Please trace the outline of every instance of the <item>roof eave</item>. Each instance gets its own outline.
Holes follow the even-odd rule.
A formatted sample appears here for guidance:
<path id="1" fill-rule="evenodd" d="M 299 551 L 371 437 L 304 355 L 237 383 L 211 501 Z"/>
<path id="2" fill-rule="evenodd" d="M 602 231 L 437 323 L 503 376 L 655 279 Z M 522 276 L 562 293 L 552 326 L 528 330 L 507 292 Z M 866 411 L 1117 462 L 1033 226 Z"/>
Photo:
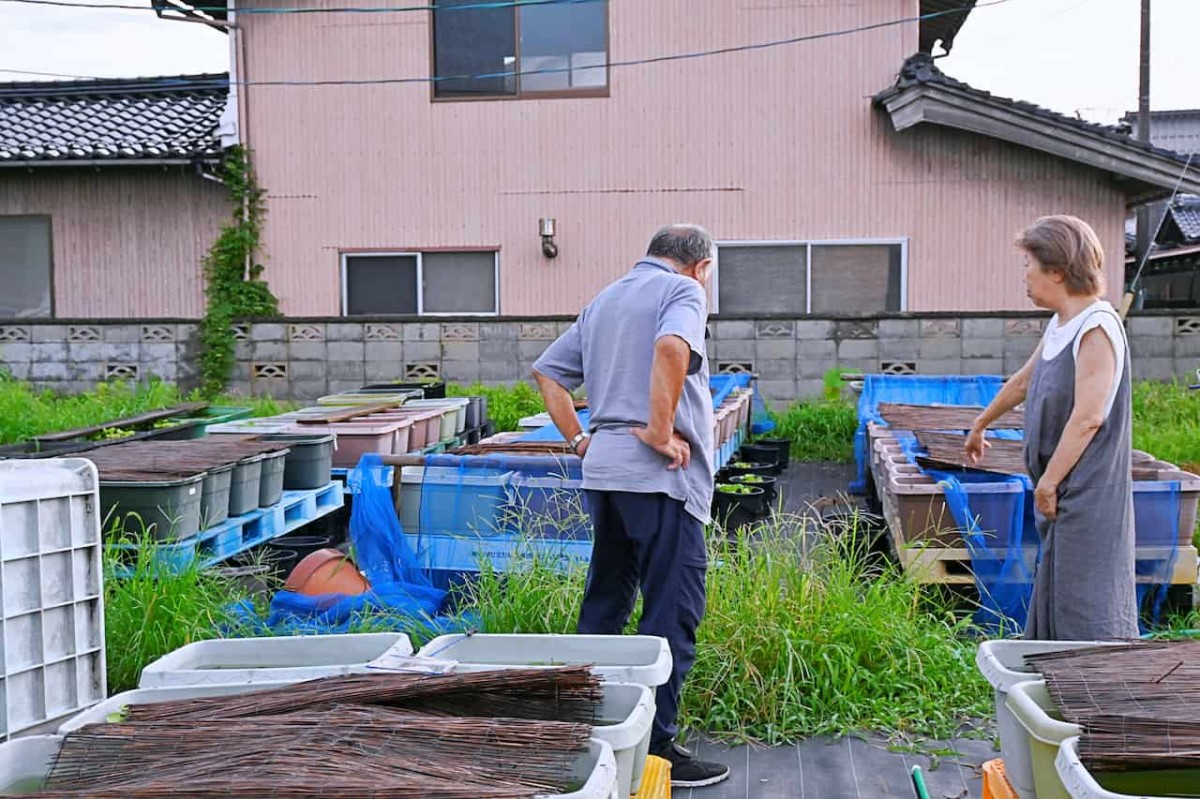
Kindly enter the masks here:
<path id="1" fill-rule="evenodd" d="M 203 156 L 194 158 L 150 159 L 70 159 L 56 160 L 42 159 L 10 160 L 0 161 L 0 168 L 22 168 L 31 169 L 51 167 L 95 168 L 104 167 L 150 167 L 191 166 L 198 164 L 216 164 L 220 162 L 220 156 Z"/>
<path id="2" fill-rule="evenodd" d="M 1027 147 L 1107 172 L 1124 181 L 1131 181 L 1136 184 L 1125 188 L 1132 201 L 1140 202 L 1171 194 L 1178 184 L 1179 192 L 1200 193 L 1200 169 L 1194 167 L 1181 179 L 1183 164 L 1177 160 L 1147 151 L 1137 146 L 1090 134 L 1077 128 L 1014 108 L 991 103 L 944 85 L 921 83 L 910 87 L 889 89 L 876 97 L 876 103 L 886 110 L 896 131 L 902 131 L 922 123 L 960 129 Z"/>

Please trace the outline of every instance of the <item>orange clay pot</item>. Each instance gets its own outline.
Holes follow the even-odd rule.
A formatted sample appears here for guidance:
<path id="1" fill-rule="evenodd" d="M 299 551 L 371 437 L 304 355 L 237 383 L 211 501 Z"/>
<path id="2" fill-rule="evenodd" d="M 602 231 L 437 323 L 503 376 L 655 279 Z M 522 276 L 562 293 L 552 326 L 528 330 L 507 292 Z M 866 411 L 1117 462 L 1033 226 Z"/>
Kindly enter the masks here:
<path id="1" fill-rule="evenodd" d="M 338 550 L 326 548 L 313 552 L 301 560 L 295 567 L 285 582 L 283 589 L 309 596 L 317 596 L 330 594 L 359 595 L 369 590 L 369 584 L 359 572 L 355 564 Z"/>

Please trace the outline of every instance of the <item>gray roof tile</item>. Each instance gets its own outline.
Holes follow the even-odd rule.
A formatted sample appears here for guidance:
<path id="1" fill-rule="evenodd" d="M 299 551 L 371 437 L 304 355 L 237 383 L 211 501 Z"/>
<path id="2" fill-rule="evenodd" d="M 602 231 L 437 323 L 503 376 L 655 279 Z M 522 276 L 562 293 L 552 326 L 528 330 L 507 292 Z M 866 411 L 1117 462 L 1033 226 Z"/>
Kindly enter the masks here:
<path id="1" fill-rule="evenodd" d="M 1190 242 L 1200 241 L 1200 197 L 1187 195 L 1177 198 L 1170 208 L 1170 215 L 1184 237 Z"/>
<path id="2" fill-rule="evenodd" d="M 211 160 L 222 152 L 217 127 L 228 97 L 228 75 L 219 74 L 144 79 L 0 84 L 0 162 L 45 163 L 75 160 L 122 161 Z"/>

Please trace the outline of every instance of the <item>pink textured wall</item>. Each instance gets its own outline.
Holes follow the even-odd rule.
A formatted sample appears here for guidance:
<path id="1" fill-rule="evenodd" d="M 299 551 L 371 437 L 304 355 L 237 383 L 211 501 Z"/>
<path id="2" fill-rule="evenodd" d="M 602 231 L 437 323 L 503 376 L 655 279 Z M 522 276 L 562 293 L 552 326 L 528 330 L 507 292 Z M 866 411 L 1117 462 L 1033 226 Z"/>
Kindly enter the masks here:
<path id="1" fill-rule="evenodd" d="M 243 125 L 268 197 L 267 277 L 289 315 L 326 315 L 340 312 L 340 250 L 499 247 L 501 314 L 575 313 L 594 293 L 629 267 L 658 225 L 673 221 L 696 221 L 724 240 L 909 239 L 909 310 L 999 310 L 1027 308 L 1011 238 L 1037 215 L 1070 211 L 1095 223 L 1110 253 L 1114 278 L 1122 264 L 1124 198 L 1103 175 L 1034 152 L 958 132 L 918 129 L 896 134 L 869 98 L 892 83 L 904 59 L 918 48 L 914 23 L 748 53 L 613 69 L 609 98 L 432 103 L 428 84 L 311 87 L 251 86 L 244 88 Z M 717 0 L 615 0 L 609 4 L 611 60 L 618 61 L 820 33 L 916 15 L 918 0 L 809 0 L 748 4 Z M 430 73 L 430 14 L 244 15 L 245 59 L 238 67 L 247 81 L 428 77 Z M 551 262 L 541 257 L 538 218 L 556 217 L 561 255 Z"/>
<path id="2" fill-rule="evenodd" d="M 0 215 L 49 215 L 51 219 L 55 315 L 64 318 L 199 317 L 203 311 L 202 260 L 229 214 L 223 187 L 179 168 L 165 169 L 113 168 L 98 170 L 44 168 L 29 172 L 12 169 L 0 170 Z"/>

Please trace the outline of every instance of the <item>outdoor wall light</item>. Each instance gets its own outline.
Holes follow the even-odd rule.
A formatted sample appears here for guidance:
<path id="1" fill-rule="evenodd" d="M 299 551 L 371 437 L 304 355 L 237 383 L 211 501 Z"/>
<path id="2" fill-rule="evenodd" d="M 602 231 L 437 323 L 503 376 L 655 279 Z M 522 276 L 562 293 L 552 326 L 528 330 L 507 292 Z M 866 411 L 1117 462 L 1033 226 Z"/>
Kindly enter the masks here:
<path id="1" fill-rule="evenodd" d="M 559 250 L 558 246 L 553 240 L 556 233 L 556 220 L 552 218 L 544 218 L 539 220 L 539 230 L 542 241 L 542 251 L 545 257 L 551 259 L 557 257 Z"/>

